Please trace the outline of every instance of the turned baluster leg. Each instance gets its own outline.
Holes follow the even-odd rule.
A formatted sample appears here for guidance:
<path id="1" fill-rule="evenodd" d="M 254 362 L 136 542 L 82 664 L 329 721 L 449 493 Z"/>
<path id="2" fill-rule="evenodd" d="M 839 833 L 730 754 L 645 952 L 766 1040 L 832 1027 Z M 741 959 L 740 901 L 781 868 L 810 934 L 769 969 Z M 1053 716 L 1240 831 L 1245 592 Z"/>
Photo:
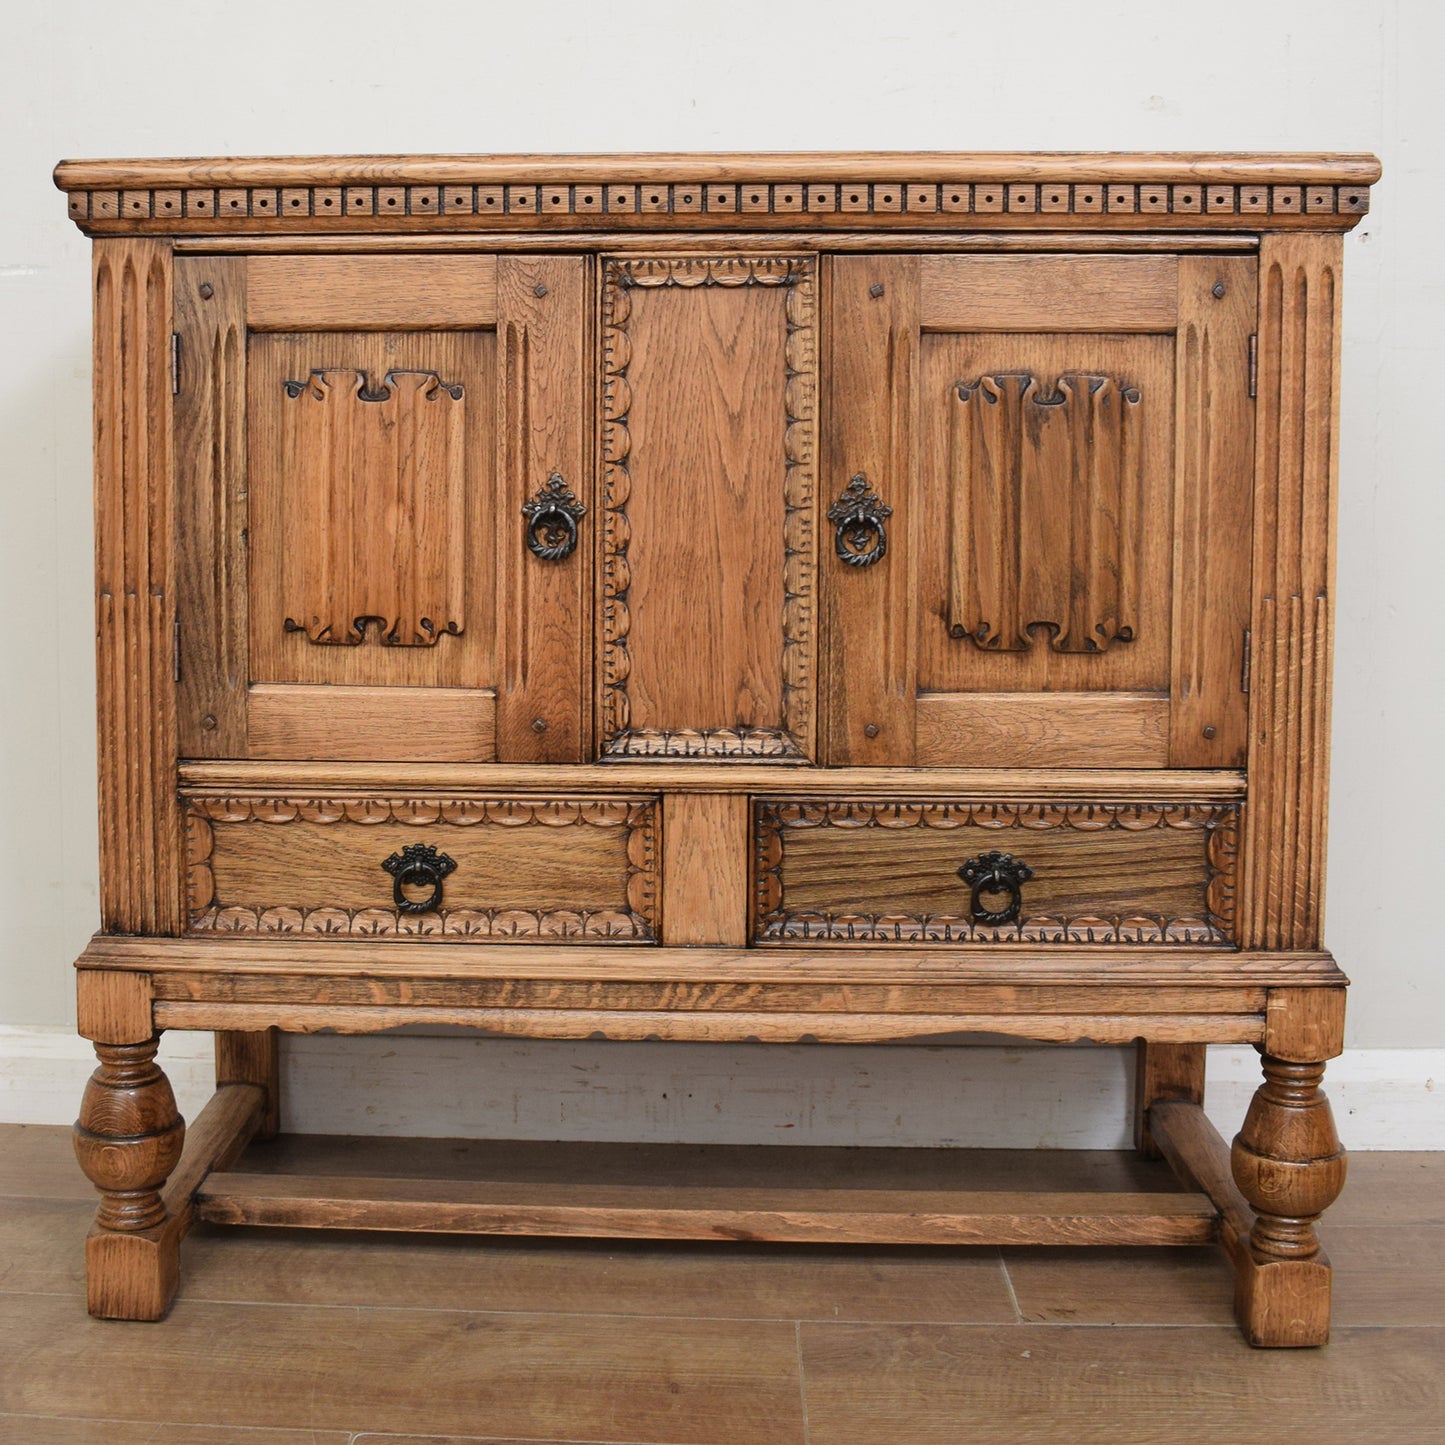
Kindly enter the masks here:
<path id="1" fill-rule="evenodd" d="M 1264 1083 L 1258 1088 L 1230 1154 L 1235 1183 L 1257 1215 L 1237 1277 L 1236 1314 L 1249 1342 L 1261 1346 L 1314 1346 L 1328 1342 L 1331 1270 L 1315 1231 L 1316 1221 L 1343 1189 L 1347 1164 L 1322 1085 L 1324 1063 L 1292 1062 L 1263 1054 Z"/>
<path id="2" fill-rule="evenodd" d="M 91 1314 L 111 1318 L 150 1320 L 162 1318 L 174 1295 L 178 1280 L 179 1232 L 167 1227 L 168 1213 L 160 1191 L 179 1160 L 185 1131 L 169 1082 L 155 1060 L 158 1037 L 141 1044 L 94 1044 L 100 1063 L 87 1084 L 74 1134 L 75 1152 L 83 1170 L 102 1195 L 95 1222 L 86 1244 L 88 1306 Z"/>

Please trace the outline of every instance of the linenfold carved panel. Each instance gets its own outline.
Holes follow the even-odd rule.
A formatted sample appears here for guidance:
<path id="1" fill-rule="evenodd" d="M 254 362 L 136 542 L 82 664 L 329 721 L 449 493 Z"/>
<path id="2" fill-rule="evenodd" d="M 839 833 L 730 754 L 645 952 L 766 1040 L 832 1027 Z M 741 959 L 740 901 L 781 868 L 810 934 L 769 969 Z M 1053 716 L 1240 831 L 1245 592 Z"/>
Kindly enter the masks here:
<path id="1" fill-rule="evenodd" d="M 1058 652 L 1096 653 L 1137 638 L 1143 543 L 1143 397 L 1138 389 L 1109 375 L 1064 374 L 1051 385 L 1028 372 L 991 374 L 955 384 L 950 431 L 951 561 L 949 635 L 988 651 L 1027 651 L 1037 643 Z"/>
<path id="2" fill-rule="evenodd" d="M 465 518 L 464 389 L 431 371 L 389 370 L 378 380 L 359 370 L 316 369 L 303 380 L 285 380 L 282 425 L 284 535 L 305 543 L 284 546 L 282 557 L 284 628 L 304 632 L 311 643 L 355 645 L 371 640 L 386 646 L 433 646 L 441 636 L 464 631 Z"/>

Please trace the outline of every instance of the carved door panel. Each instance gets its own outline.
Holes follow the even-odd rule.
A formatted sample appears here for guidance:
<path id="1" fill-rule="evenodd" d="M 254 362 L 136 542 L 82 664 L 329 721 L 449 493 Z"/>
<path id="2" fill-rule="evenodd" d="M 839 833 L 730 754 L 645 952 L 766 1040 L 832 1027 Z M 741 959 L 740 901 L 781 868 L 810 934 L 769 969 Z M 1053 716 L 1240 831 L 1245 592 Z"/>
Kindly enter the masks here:
<path id="1" fill-rule="evenodd" d="M 1252 431 L 1249 370 L 1256 301 L 1254 260 L 1244 256 L 838 257 L 831 262 L 831 341 L 823 506 L 829 506 L 824 589 L 828 670 L 823 692 L 829 762 L 973 766 L 1242 766 L 1247 742 L 1243 670 L 1249 612 Z"/>
<path id="2" fill-rule="evenodd" d="M 586 754 L 590 706 L 587 610 L 591 556 L 578 539 L 590 519 L 584 357 L 586 261 L 567 257 L 184 257 L 176 266 L 178 516 L 181 520 L 180 729 L 186 755 L 310 759 L 577 761 Z"/>
<path id="3" fill-rule="evenodd" d="M 809 256 L 725 254 L 702 256 L 604 258 L 602 277 L 602 432 L 599 643 L 600 752 L 605 756 L 814 758 L 814 555 L 815 259 Z"/>

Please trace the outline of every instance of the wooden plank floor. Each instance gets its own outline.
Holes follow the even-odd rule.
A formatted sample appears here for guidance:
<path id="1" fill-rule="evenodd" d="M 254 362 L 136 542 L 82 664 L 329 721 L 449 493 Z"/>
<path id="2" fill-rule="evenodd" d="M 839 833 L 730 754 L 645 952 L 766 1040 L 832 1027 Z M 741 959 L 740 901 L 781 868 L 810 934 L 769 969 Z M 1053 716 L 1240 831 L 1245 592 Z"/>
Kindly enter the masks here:
<path id="1" fill-rule="evenodd" d="M 0 1442 L 19 1445 L 474 1445 L 524 1441 L 605 1445 L 929 1445 L 933 1442 L 1242 1442 L 1311 1445 L 1445 1441 L 1445 1154 L 1360 1154 L 1323 1234 L 1336 1268 L 1335 1342 L 1325 1351 L 1252 1352 L 1230 1319 L 1231 1272 L 1217 1249 L 891 1249 L 390 1236 L 200 1227 L 184 1246 L 181 1299 L 162 1325 L 102 1323 L 85 1316 L 81 1244 L 94 1204 L 63 1129 L 0 1125 Z M 1125 1155 L 902 1151 L 887 1166 L 912 1170 L 911 1187 L 952 1187 L 964 1166 L 972 1188 L 1157 1189 L 1158 1175 Z M 450 1166 L 464 1178 L 486 1145 L 308 1142 L 308 1168 L 346 1170 L 363 1154 L 370 1173 Z M 809 1151 L 818 1182 L 867 1187 L 878 1160 L 861 1151 Z M 767 1182 L 797 1151 L 769 1150 L 730 1183 Z M 546 1150 L 513 1145 L 511 1164 L 545 1169 Z M 284 1144 L 264 1164 L 287 1160 Z"/>

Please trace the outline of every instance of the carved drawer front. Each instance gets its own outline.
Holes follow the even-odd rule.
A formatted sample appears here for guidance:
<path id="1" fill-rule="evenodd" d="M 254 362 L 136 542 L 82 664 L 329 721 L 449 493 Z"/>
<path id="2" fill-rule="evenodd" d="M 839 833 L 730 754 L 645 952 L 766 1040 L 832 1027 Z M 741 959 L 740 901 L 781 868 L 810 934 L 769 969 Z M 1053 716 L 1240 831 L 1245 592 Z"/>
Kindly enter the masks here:
<path id="1" fill-rule="evenodd" d="M 305 934 L 368 937 L 470 938 L 518 942 L 654 942 L 657 928 L 657 818 L 654 800 L 642 797 L 531 798 L 466 795 L 427 798 L 298 796 L 187 797 L 189 930 L 196 933 Z"/>
<path id="2" fill-rule="evenodd" d="M 754 807 L 754 941 L 763 943 L 808 941 L 886 943 L 1234 944 L 1238 806 L 1234 804 L 811 800 L 759 799 Z"/>

